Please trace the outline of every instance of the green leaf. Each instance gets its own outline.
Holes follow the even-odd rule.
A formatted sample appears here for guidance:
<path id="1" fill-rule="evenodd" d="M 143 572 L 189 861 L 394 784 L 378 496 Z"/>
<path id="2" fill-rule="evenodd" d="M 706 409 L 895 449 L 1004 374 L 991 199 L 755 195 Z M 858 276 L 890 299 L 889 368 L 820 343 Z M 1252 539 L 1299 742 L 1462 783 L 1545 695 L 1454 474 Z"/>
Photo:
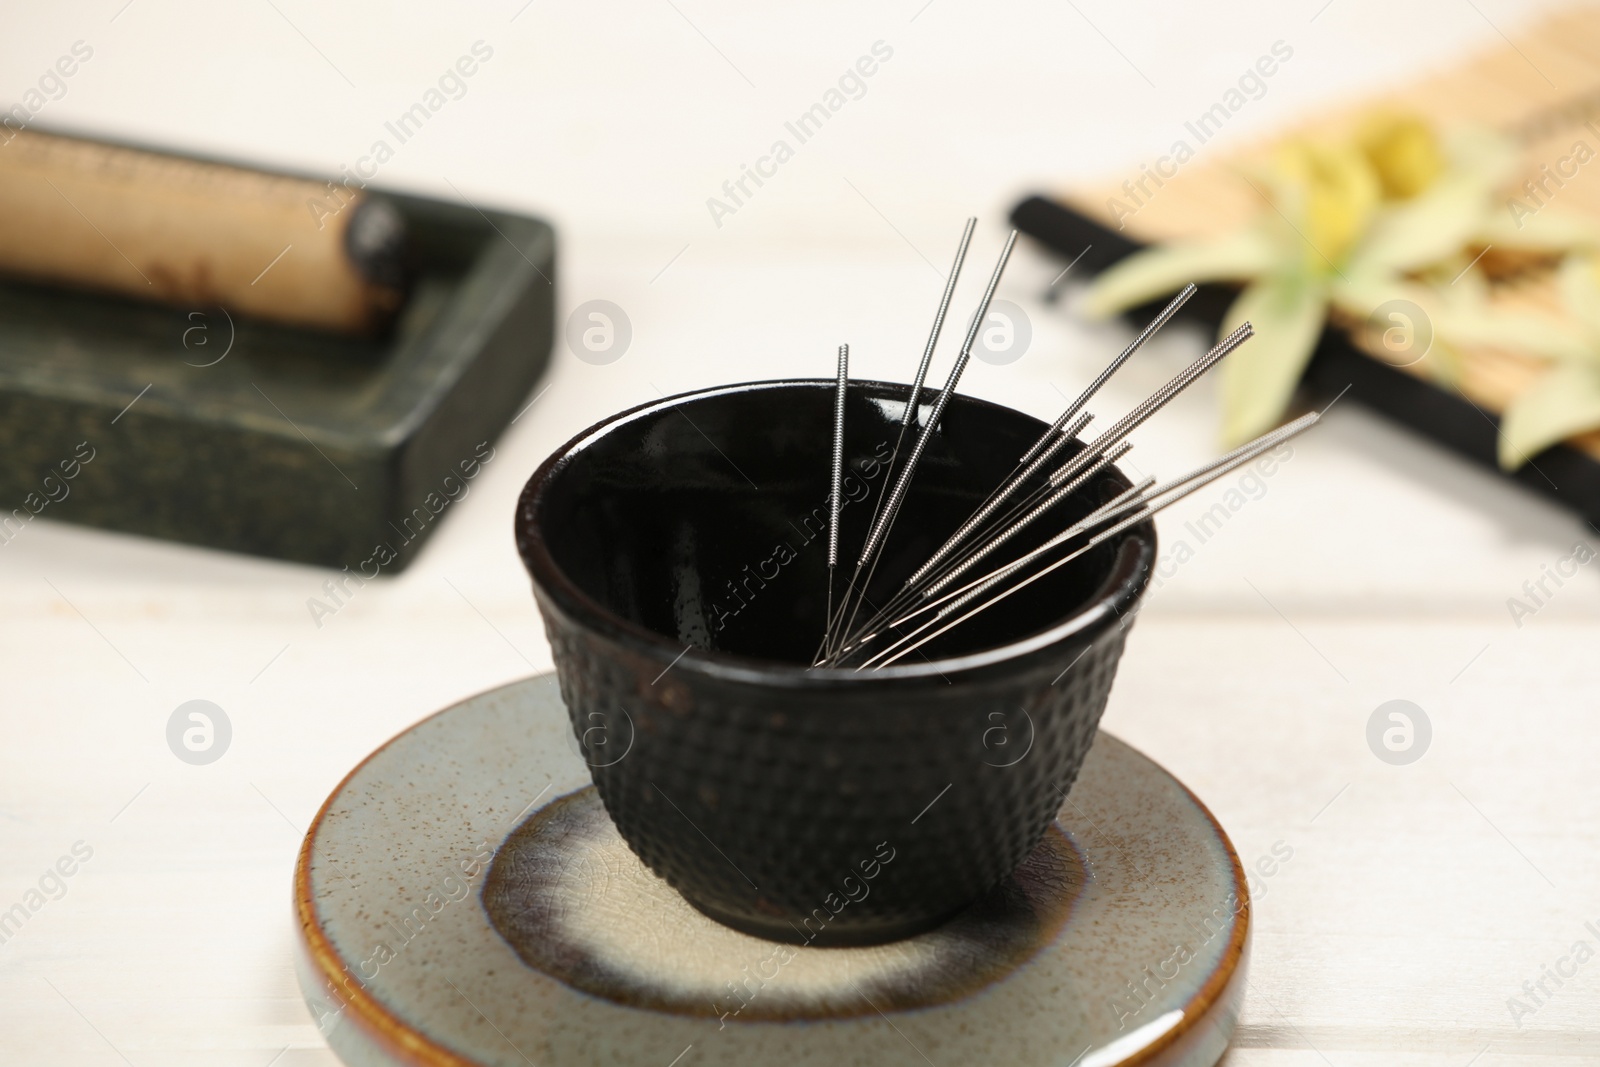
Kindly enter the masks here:
<path id="1" fill-rule="evenodd" d="M 1274 274 L 1249 285 L 1231 307 L 1221 329 L 1224 335 L 1248 319 L 1254 328 L 1254 336 L 1228 358 L 1223 373 L 1224 440 L 1231 445 L 1241 443 L 1269 430 L 1279 421 L 1312 354 L 1326 318 L 1328 289 L 1325 279 L 1309 272 Z"/>
<path id="2" fill-rule="evenodd" d="M 1514 400 L 1502 417 L 1498 450 L 1500 466 L 1508 470 L 1515 470 L 1539 452 L 1576 434 L 1600 428 L 1600 372 L 1592 367 L 1574 363 L 1563 363 L 1555 366 Z"/>
<path id="3" fill-rule="evenodd" d="M 1458 251 L 1483 226 L 1487 207 L 1486 190 L 1476 175 L 1462 174 L 1443 177 L 1424 194 L 1384 212 L 1375 222 L 1369 236 L 1351 258 L 1365 266 L 1394 272 L 1414 270 L 1443 259 Z"/>
<path id="4" fill-rule="evenodd" d="M 1462 368 L 1460 351 L 1440 335 L 1434 324 L 1439 303 L 1435 291 L 1401 276 L 1382 275 L 1369 271 L 1330 280 L 1329 303 L 1356 321 L 1344 324 L 1353 341 L 1386 350 L 1402 366 L 1416 365 L 1418 370 L 1441 382 L 1452 385 L 1459 380 Z M 1396 348 L 1391 330 L 1395 327 L 1409 327 L 1397 340 L 1405 348 Z M 1413 359 L 1414 346 L 1424 344 L 1423 337 L 1427 343 Z M 1382 350 L 1368 353 L 1382 359 Z"/>
<path id="5" fill-rule="evenodd" d="M 1600 348 L 1600 277 L 1597 273 L 1597 261 L 1587 256 L 1578 255 L 1565 257 L 1558 270 L 1558 287 L 1562 297 L 1565 310 L 1579 319 L 1594 336 Z"/>
<path id="6" fill-rule="evenodd" d="M 1518 311 L 1497 310 L 1490 307 L 1476 308 L 1455 303 L 1447 303 L 1428 309 L 1436 335 L 1458 345 L 1494 347 L 1546 359 L 1600 364 L 1600 345 L 1579 324 L 1548 315 Z"/>
<path id="7" fill-rule="evenodd" d="M 1527 198 L 1512 196 L 1503 207 L 1495 207 L 1488 213 L 1474 237 L 1476 241 L 1486 245 L 1537 252 L 1556 253 L 1600 248 L 1600 227 L 1590 218 L 1562 210 L 1559 205 L 1549 204 L 1539 208 L 1532 207 Z"/>
<path id="8" fill-rule="evenodd" d="M 1259 227 L 1252 226 L 1237 233 L 1214 240 L 1175 243 L 1153 247 L 1134 254 L 1100 275 L 1090 287 L 1084 311 L 1094 318 L 1110 317 L 1127 309 L 1173 293 L 1189 283 L 1222 280 L 1246 280 L 1258 276 L 1284 261 L 1288 254 Z"/>
<path id="9" fill-rule="evenodd" d="M 1386 273 L 1366 264 L 1347 266 L 1343 276 L 1329 278 L 1329 300 L 1347 314 L 1365 319 L 1382 304 L 1399 299 L 1405 299 L 1422 306 L 1431 303 L 1428 289 L 1403 276 Z"/>

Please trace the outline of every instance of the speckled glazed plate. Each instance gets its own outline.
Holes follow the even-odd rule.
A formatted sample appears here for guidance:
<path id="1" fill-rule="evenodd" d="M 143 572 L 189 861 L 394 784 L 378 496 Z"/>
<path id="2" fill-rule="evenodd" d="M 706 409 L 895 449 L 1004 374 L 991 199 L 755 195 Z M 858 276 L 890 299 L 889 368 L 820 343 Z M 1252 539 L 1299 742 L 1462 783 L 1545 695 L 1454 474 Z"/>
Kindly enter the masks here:
<path id="1" fill-rule="evenodd" d="M 404 1064 L 569 1067 L 639 1063 L 656 1067 L 780 1063 L 787 1067 L 900 1064 L 1084 1067 L 1215 1064 L 1233 1031 L 1244 982 L 1250 910 L 1242 871 L 1228 839 L 1203 805 L 1164 769 L 1102 732 L 1046 838 L 1012 879 L 941 928 L 888 945 L 853 948 L 794 947 L 739 934 L 703 916 L 637 861 L 613 828 L 590 783 L 552 674 L 475 696 L 411 727 L 360 764 L 328 799 L 306 837 L 294 877 L 301 986 L 330 1046 L 352 1067 Z"/>

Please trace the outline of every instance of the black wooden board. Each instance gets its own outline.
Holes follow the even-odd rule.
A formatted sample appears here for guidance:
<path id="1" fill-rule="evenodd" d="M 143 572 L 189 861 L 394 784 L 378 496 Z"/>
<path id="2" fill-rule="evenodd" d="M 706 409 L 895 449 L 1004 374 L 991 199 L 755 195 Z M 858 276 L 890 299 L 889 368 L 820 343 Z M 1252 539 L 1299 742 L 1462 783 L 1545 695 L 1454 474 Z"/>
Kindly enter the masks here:
<path id="1" fill-rule="evenodd" d="M 1348 390 L 1347 396 L 1485 466 L 1577 510 L 1589 523 L 1600 526 L 1600 461 L 1586 453 L 1562 444 L 1540 453 L 1514 473 L 1503 472 L 1497 462 L 1498 418 L 1458 395 L 1370 357 L 1353 344 L 1341 329 L 1325 328 L 1301 385 L 1328 399 Z M 1144 246 L 1047 197 L 1031 195 L 1012 210 L 1012 225 L 1070 260 L 1076 260 L 1075 273 L 1099 274 Z M 1238 291 L 1233 286 L 1203 285 L 1180 314 L 1211 327 L 1218 326 Z M 1159 302 L 1129 311 L 1127 320 L 1142 326 L 1161 308 Z"/>

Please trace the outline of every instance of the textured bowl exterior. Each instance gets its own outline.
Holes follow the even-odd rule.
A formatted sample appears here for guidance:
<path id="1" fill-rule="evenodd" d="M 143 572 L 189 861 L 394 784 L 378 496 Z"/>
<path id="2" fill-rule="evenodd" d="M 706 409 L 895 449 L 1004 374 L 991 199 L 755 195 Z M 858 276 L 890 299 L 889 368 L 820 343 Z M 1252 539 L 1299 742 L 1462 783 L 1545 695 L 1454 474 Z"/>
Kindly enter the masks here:
<path id="1" fill-rule="evenodd" d="M 598 791 L 624 839 L 647 865 L 700 909 L 737 928 L 778 939 L 850 944 L 891 939 L 927 929 L 1004 880 L 1038 843 L 1070 788 L 1095 736 L 1123 647 L 1125 628 L 1109 627 L 1095 639 L 1057 686 L 1045 673 L 885 700 L 879 695 L 776 691 L 759 683 L 667 676 L 651 684 L 660 667 L 546 609 L 544 615 L 564 699 Z"/>
<path id="2" fill-rule="evenodd" d="M 517 531 L 578 743 L 607 810 L 634 853 L 697 908 L 732 927 L 773 939 L 820 944 L 872 943 L 908 936 L 940 922 L 1007 878 L 1037 844 L 1066 798 L 1097 732 L 1124 643 L 1155 558 L 1155 535 L 1149 523 L 1129 530 L 1094 601 L 1054 630 L 1019 645 L 968 657 L 875 672 L 820 670 L 690 650 L 620 619 L 586 598 L 544 552 L 538 524 L 541 486 L 560 473 L 560 451 L 531 478 L 518 509 Z"/>

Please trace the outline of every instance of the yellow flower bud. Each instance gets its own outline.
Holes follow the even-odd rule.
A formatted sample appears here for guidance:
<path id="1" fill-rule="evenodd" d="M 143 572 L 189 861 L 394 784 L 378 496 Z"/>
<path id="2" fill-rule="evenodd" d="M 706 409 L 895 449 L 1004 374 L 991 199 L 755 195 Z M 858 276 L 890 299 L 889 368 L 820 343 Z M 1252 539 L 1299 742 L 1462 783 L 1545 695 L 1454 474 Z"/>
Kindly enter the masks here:
<path id="1" fill-rule="evenodd" d="M 1381 113 L 1368 117 L 1358 137 L 1361 148 L 1377 175 L 1385 198 L 1408 199 L 1425 190 L 1443 171 L 1445 163 L 1439 142 L 1432 129 L 1424 120 L 1412 115 Z"/>
<path id="2" fill-rule="evenodd" d="M 1369 227 L 1381 192 L 1378 178 L 1365 156 L 1351 146 L 1319 144 L 1296 140 L 1283 143 L 1274 158 L 1281 207 L 1314 248 L 1308 250 L 1307 265 L 1322 270 L 1340 263 Z"/>

